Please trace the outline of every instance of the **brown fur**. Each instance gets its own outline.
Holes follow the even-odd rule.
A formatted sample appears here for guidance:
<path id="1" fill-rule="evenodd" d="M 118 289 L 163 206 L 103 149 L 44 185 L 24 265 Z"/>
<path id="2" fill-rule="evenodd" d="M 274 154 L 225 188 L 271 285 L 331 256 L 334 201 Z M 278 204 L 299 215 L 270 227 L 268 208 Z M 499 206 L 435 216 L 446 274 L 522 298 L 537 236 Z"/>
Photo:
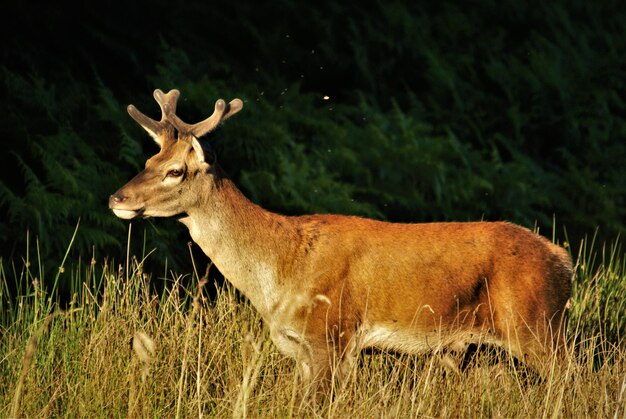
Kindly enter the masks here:
<path id="1" fill-rule="evenodd" d="M 181 220 L 190 230 L 191 235 L 227 278 L 251 300 L 269 326 L 272 339 L 280 351 L 298 360 L 303 377 L 318 384 L 328 384 L 333 371 L 338 378 L 349 372 L 357 350 L 372 346 L 406 352 L 416 353 L 448 347 L 461 348 L 470 343 L 483 342 L 500 345 L 539 369 L 540 361 L 563 345 L 563 322 L 570 291 L 572 264 L 567 251 L 527 229 L 505 222 L 396 224 L 355 217 L 332 215 L 284 216 L 266 211 L 245 198 L 230 180 L 222 176 L 218 167 L 204 162 L 192 142 L 182 131 L 180 140 L 160 140 L 161 152 L 149 160 L 144 171 L 111 197 L 110 207 L 126 218 L 136 215 L 153 216 L 187 215 Z M 168 181 L 167 173 L 171 161 L 184 162 L 185 176 Z"/>

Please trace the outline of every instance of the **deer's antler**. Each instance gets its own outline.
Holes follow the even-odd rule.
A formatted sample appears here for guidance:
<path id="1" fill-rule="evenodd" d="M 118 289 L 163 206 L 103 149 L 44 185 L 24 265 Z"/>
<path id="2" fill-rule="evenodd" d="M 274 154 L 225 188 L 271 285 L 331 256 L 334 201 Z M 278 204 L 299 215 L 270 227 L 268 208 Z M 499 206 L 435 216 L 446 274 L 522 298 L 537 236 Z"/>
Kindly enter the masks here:
<path id="1" fill-rule="evenodd" d="M 127 109 L 131 117 L 150 134 L 157 143 L 162 147 L 164 139 L 162 132 L 171 126 L 183 133 L 190 134 L 197 138 L 199 138 L 214 130 L 220 123 L 236 113 L 243 108 L 243 102 L 239 99 L 233 99 L 230 103 L 226 104 L 222 99 L 216 101 L 213 114 L 205 120 L 195 124 L 188 124 L 182 121 L 176 114 L 176 109 L 177 103 L 180 93 L 176 88 L 171 90 L 166 94 L 159 89 L 155 89 L 153 95 L 161 109 L 162 116 L 160 122 L 146 116 L 133 105 L 129 105 Z"/>
<path id="2" fill-rule="evenodd" d="M 227 104 L 221 99 L 216 101 L 213 114 L 203 121 L 193 124 L 188 124 L 184 122 L 175 114 L 175 110 L 171 110 L 168 108 L 167 118 L 178 131 L 192 134 L 194 137 L 199 138 L 214 130 L 220 123 L 241 110 L 243 107 L 243 102 L 237 98 Z"/>
<path id="3" fill-rule="evenodd" d="M 140 111 L 133 105 L 129 105 L 127 109 L 130 116 L 151 135 L 157 144 L 162 148 L 164 140 L 163 132 L 169 128 L 167 115 L 172 112 L 175 112 L 177 101 L 180 95 L 179 91 L 175 89 L 170 90 L 167 94 L 163 93 L 160 89 L 156 89 L 153 94 L 154 97 L 161 109 L 162 116 L 160 121 L 157 121 L 147 116 Z"/>

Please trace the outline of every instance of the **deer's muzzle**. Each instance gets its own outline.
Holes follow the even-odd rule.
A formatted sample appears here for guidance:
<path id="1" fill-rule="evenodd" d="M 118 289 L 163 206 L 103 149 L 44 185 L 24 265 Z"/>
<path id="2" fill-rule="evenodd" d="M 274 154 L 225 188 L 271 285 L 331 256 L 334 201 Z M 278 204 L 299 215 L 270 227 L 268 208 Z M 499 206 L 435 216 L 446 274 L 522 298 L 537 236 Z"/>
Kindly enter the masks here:
<path id="1" fill-rule="evenodd" d="M 110 196 L 109 201 L 109 208 L 113 210 L 114 214 L 118 217 L 124 219 L 130 219 L 134 218 L 143 214 L 144 210 L 143 208 L 132 209 L 127 207 L 125 203 L 127 201 L 127 197 L 118 192 Z"/>

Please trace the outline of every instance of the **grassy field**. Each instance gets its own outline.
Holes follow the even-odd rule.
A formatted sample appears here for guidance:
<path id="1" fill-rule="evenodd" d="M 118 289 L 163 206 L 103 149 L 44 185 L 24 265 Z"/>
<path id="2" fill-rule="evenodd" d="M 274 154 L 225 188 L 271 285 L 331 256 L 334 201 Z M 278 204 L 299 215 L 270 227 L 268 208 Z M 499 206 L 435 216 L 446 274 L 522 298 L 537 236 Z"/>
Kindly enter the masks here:
<path id="1" fill-rule="evenodd" d="M 617 244 L 592 252 L 592 246 L 584 243 L 573 251 L 577 266 L 568 332 L 570 357 L 562 361 L 548 360 L 552 373 L 541 382 L 523 373 L 506 355 L 492 350 L 479 354 L 467 369 L 459 373 L 445 366 L 439 355 L 410 356 L 385 353 L 362 353 L 357 368 L 343 387 L 334 390 L 333 398 L 316 407 L 299 397 L 300 389 L 293 362 L 276 352 L 258 315 L 230 286 L 196 274 L 158 276 L 142 271 L 143 263 L 131 256 L 123 263 L 92 260 L 81 266 L 65 267 L 63 262 L 56 278 L 42 278 L 37 261 L 26 258 L 19 265 L 0 260 L 0 417 L 374 417 L 626 417 L 626 349 L 623 344 L 626 321 L 626 274 L 624 256 Z M 72 278 L 71 303 L 61 311 L 57 306 L 56 284 L 62 275 Z M 155 294 L 152 282 L 166 281 L 165 291 Z"/>

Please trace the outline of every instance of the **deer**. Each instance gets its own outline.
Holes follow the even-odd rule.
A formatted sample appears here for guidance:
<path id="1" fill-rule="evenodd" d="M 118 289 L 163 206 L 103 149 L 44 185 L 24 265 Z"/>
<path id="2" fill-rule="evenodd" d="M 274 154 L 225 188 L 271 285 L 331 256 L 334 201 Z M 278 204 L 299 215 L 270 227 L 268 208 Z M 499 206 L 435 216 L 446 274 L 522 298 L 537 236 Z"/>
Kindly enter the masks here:
<path id="1" fill-rule="evenodd" d="M 128 113 L 154 140 L 161 150 L 147 160 L 144 169 L 109 198 L 109 206 L 117 217 L 128 220 L 138 217 L 177 217 L 188 229 L 191 237 L 230 283 L 246 297 L 269 329 L 269 336 L 278 351 L 296 360 L 298 374 L 314 393 L 327 393 L 331 382 L 342 382 L 353 369 L 360 350 L 370 348 L 417 355 L 446 349 L 463 350 L 471 344 L 494 344 L 539 372 L 546 358 L 562 351 L 565 344 L 565 327 L 573 267 L 568 251 L 525 227 L 503 221 L 395 223 L 353 216 L 324 214 L 286 216 L 266 210 L 247 199 L 210 154 L 205 152 L 199 140 L 243 108 L 241 99 L 217 100 L 211 117 L 194 124 L 184 123 L 176 113 L 179 90 L 171 90 L 166 94 L 157 88 L 153 95 L 161 110 L 161 121 L 154 120 L 129 104 Z"/>

